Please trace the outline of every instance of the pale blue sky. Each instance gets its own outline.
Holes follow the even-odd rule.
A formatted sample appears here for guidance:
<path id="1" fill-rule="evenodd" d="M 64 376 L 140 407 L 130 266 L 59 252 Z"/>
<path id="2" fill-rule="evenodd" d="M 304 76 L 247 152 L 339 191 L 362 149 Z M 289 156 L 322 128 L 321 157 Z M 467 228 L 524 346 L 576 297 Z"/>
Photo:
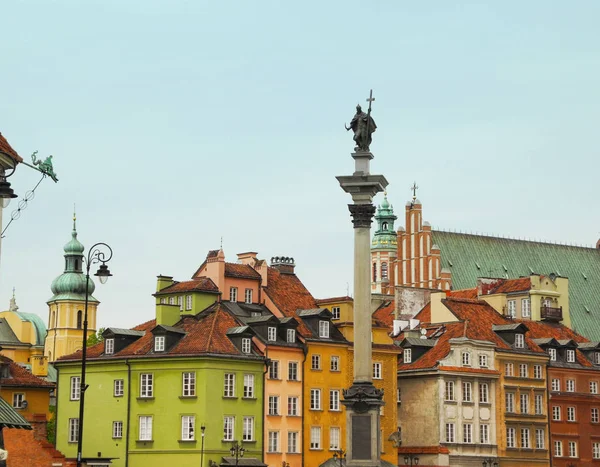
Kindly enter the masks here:
<path id="1" fill-rule="evenodd" d="M 72 205 L 77 202 L 79 238 L 86 245 L 105 240 L 116 252 L 110 267 L 115 276 L 94 294 L 101 301 L 98 325 L 126 327 L 152 318 L 155 275 L 169 274 L 182 281 L 190 277 L 210 249 L 217 248 L 223 235 L 226 257 L 234 262 L 238 251 L 256 250 L 263 259 L 282 254 L 296 257 L 298 274 L 315 296 L 343 295 L 352 279 L 352 227 L 346 205 L 350 200 L 333 177 L 352 172 L 352 136 L 342 128 L 373 87 L 376 99 L 373 171 L 389 178 L 389 197 L 402 218 L 411 183 L 417 181 L 426 221 L 445 228 L 591 244 L 600 237 L 598 174 L 599 165 L 600 79 L 600 3 L 594 1 L 414 2 L 388 1 L 220 2 L 147 1 L 5 1 L 2 6 L 0 97 L 0 130 L 25 159 L 35 150 L 53 155 L 59 183 L 45 181 L 20 219 L 11 225 L 3 242 L 0 281 L 0 303 L 6 308 L 14 285 L 21 310 L 46 316 L 51 281 L 63 271 L 62 247 L 70 237 Z M 9 180 L 21 196 L 37 182 L 37 174 L 24 166 Z M 4 212 L 6 221 L 15 203 Z"/>

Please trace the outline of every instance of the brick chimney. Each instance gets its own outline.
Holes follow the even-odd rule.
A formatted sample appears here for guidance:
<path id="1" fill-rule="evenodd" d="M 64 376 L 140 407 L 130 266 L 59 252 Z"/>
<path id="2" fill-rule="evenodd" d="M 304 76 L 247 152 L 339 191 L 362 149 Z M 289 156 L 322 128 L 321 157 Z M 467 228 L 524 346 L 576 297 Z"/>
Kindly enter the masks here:
<path id="1" fill-rule="evenodd" d="M 271 257 L 271 267 L 277 269 L 280 273 L 285 274 L 295 274 L 294 269 L 295 271 L 295 265 L 294 258 L 290 257 Z"/>

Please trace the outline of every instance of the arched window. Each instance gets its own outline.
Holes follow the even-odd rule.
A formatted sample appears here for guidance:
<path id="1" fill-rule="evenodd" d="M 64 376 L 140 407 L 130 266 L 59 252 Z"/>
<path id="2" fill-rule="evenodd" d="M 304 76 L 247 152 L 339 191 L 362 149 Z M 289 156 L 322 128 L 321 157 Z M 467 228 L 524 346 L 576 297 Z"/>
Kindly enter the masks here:
<path id="1" fill-rule="evenodd" d="M 373 282 L 376 282 L 377 280 L 377 267 L 376 263 L 373 263 Z"/>
<path id="2" fill-rule="evenodd" d="M 382 230 L 387 230 L 388 228 L 388 224 L 387 222 L 383 222 L 382 225 Z"/>
<path id="3" fill-rule="evenodd" d="M 82 312 L 80 309 L 77 313 L 77 329 L 81 329 L 82 327 Z"/>
<path id="4" fill-rule="evenodd" d="M 382 262 L 381 265 L 381 279 L 383 280 L 387 280 L 388 278 L 388 267 L 387 262 Z"/>
<path id="5" fill-rule="evenodd" d="M 56 327 L 55 316 L 55 312 L 53 311 L 51 315 L 50 328 Z"/>

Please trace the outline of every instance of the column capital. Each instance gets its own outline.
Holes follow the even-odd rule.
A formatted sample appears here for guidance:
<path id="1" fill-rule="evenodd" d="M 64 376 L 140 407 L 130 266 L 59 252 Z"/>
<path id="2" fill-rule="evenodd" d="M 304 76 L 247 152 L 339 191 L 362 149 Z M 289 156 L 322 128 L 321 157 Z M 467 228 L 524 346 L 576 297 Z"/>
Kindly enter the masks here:
<path id="1" fill-rule="evenodd" d="M 375 205 L 368 203 L 370 204 L 349 204 L 348 207 L 351 215 L 354 228 L 371 228 L 372 219 L 375 213 L 376 209 Z"/>

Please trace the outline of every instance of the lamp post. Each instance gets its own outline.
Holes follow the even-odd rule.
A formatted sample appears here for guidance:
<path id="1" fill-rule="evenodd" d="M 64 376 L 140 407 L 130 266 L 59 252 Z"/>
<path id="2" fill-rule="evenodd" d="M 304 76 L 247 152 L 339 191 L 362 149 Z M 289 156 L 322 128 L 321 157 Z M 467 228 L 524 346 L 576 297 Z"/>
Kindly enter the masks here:
<path id="1" fill-rule="evenodd" d="M 346 451 L 339 449 L 335 451 L 334 450 L 333 457 L 335 460 L 339 459 L 339 466 L 342 467 L 343 467 L 344 463 L 344 459 L 345 460 L 347 455 Z"/>
<path id="2" fill-rule="evenodd" d="M 203 423 L 201 426 L 201 467 L 204 467 L 203 459 L 204 453 L 205 432 L 206 427 Z"/>
<path id="3" fill-rule="evenodd" d="M 245 450 L 242 445 L 236 441 L 235 441 L 230 450 L 231 457 L 235 457 L 235 466 L 238 466 L 239 458 L 244 456 Z"/>
<path id="4" fill-rule="evenodd" d="M 9 204 L 12 199 L 17 197 L 12 188 L 10 184 L 6 179 L 14 174 L 16 168 L 16 164 L 12 167 L 12 171 L 8 174 L 6 174 L 6 169 L 0 169 L 0 196 L 2 208 L 6 208 Z"/>
<path id="5" fill-rule="evenodd" d="M 404 461 L 405 465 L 409 465 L 411 466 L 415 465 L 415 466 L 419 465 L 419 457 L 415 456 L 417 455 L 410 454 L 408 454 L 404 456 Z"/>
<path id="6" fill-rule="evenodd" d="M 482 465 L 484 467 L 498 467 L 499 464 L 498 463 L 497 459 L 493 458 L 489 457 L 491 458 L 484 458 Z"/>
<path id="7" fill-rule="evenodd" d="M 94 275 L 98 277 L 101 283 L 105 284 L 108 279 L 112 275 L 106 265 L 107 262 L 111 260 L 113 253 L 111 247 L 104 243 L 95 243 L 88 251 L 86 262 L 86 277 L 85 300 L 82 345 L 82 365 L 80 385 L 80 395 L 79 414 L 78 435 L 77 458 L 77 467 L 81 467 L 82 463 L 82 452 L 83 430 L 85 396 L 85 392 L 87 388 L 85 381 L 86 371 L 86 360 L 88 313 L 90 270 L 92 264 L 102 263 Z"/>

